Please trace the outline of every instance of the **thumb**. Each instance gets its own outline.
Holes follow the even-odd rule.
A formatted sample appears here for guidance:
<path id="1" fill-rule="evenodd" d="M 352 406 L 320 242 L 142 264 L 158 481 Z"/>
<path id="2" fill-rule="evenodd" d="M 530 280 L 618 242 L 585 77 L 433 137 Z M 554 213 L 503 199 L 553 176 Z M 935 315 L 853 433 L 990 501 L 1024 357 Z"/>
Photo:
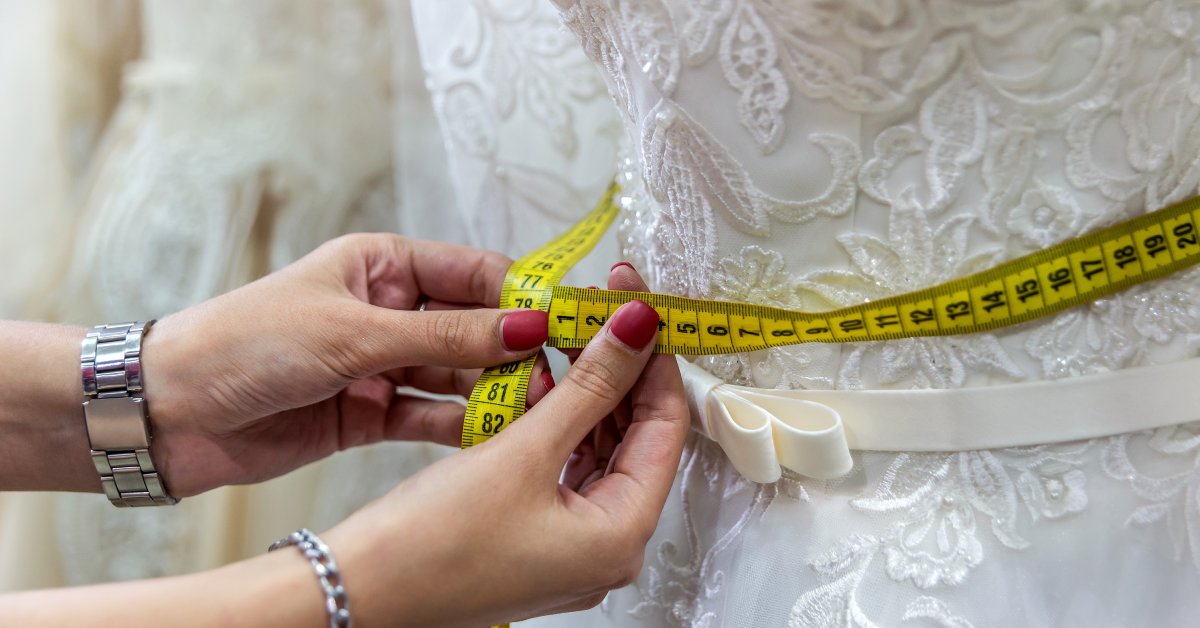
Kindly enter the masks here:
<path id="1" fill-rule="evenodd" d="M 621 306 L 590 342 L 567 372 L 563 380 L 522 418 L 504 432 L 514 432 L 509 442 L 525 439 L 521 446 L 553 456 L 554 468 L 559 468 L 576 446 L 600 420 L 612 412 L 628 393 L 644 369 L 651 355 L 660 320 L 657 312 L 644 302 L 635 300 Z"/>
<path id="2" fill-rule="evenodd" d="M 519 360 L 535 354 L 548 338 L 548 314 L 537 310 L 462 309 L 458 310 L 414 311 L 396 310 L 369 306 L 373 311 L 373 326 L 379 341 L 366 343 L 366 348 L 360 352 L 358 373 L 366 375 L 409 366 L 442 366 L 460 368 L 475 368 L 493 366 Z"/>

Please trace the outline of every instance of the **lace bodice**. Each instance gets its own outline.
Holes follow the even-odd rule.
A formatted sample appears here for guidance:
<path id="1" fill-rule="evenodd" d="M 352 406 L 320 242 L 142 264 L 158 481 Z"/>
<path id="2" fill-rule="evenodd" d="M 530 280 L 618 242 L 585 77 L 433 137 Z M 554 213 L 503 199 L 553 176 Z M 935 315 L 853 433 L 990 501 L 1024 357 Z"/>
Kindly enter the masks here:
<path id="1" fill-rule="evenodd" d="M 1194 194 L 1197 186 L 1197 10 L 1187 3 L 940 0 L 788 1 L 784 0 L 563 0 L 561 18 L 602 73 L 624 130 L 616 165 L 631 200 L 620 227 L 623 250 L 658 291 L 810 309 L 852 304 L 935 284 Z M 1200 427 L 1192 425 L 1060 445 L 938 454 L 861 452 L 850 475 L 827 483 L 789 476 L 772 485 L 756 485 L 741 478 L 715 444 L 697 436 L 690 445 L 642 577 L 592 613 L 541 625 L 738 626 L 874 626 L 926 621 L 942 626 L 1187 624 L 1199 578 L 1199 552 Z M 965 337 L 793 348 L 703 359 L 698 363 L 727 381 L 763 387 L 824 389 L 953 388 L 1069 377 L 1195 357 L 1200 276 L 1193 272 L 1013 329 Z M 492 47 L 516 15 L 536 25 L 549 8 L 528 2 L 437 2 L 440 11 L 469 15 L 457 45 Z M 535 66 L 504 74 L 470 60 L 455 67 L 456 89 L 496 98 L 539 72 Z M 525 105 L 475 100 L 474 111 L 513 120 Z M 463 153 L 459 124 L 442 99 L 450 153 Z M 1128 595 L 1124 577 L 1154 578 L 1148 598 Z M 448 76 L 442 55 L 425 60 L 435 83 Z M 571 180 L 562 167 L 541 173 L 550 179 Z M 578 50 L 553 56 L 563 69 Z M 561 86 L 582 81 L 564 69 Z"/>
<path id="2" fill-rule="evenodd" d="M 730 2 L 581 2 L 568 9 L 564 19 L 602 66 L 628 123 L 645 188 L 626 243 L 655 278 L 656 288 L 667 292 L 819 310 L 862 302 L 939 283 L 1194 194 L 1200 171 L 1190 133 L 1199 111 L 1193 101 L 1194 9 L 1162 3 L 970 2 Z M 848 347 L 783 349 L 757 355 L 713 359 L 706 365 L 730 379 L 765 387 L 952 387 L 1077 375 L 1194 355 L 1196 283 L 1194 274 L 1128 293 L 1018 330 L 948 339 L 922 339 Z"/>

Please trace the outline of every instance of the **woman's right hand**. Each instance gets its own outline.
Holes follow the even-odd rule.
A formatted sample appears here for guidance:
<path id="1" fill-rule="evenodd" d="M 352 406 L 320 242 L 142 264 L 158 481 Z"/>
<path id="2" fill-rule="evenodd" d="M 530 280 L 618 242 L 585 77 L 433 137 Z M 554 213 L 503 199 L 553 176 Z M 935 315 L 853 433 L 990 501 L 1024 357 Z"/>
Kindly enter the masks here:
<path id="1" fill-rule="evenodd" d="M 678 464 L 690 420 L 680 375 L 673 355 L 651 355 L 660 317 L 641 301 L 623 305 L 582 352 L 559 385 L 515 423 L 485 443 L 449 457 L 423 470 L 324 535 L 342 568 L 355 616 L 373 624 L 478 627 L 539 615 L 587 608 L 600 603 L 607 591 L 630 583 L 640 571 L 646 544 L 655 529 Z M 576 489 L 559 483 L 565 461 L 598 424 L 606 420 L 628 427 L 603 472 Z M 633 274 L 628 267 L 616 267 L 614 275 Z"/>

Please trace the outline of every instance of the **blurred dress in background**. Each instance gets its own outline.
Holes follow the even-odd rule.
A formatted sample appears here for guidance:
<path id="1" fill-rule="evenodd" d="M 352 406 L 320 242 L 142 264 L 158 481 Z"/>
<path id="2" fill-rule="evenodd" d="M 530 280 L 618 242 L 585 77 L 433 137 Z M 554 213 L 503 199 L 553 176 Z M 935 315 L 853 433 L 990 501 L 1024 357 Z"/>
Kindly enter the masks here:
<path id="1" fill-rule="evenodd" d="M 460 191 L 466 207 L 492 203 L 449 184 L 447 158 L 416 51 L 408 2 L 354 0 L 295 3 L 284 0 L 138 2 L 127 0 L 0 1 L 0 83 L 23 98 L 0 98 L 0 255 L 7 275 L 0 289 L 0 316 L 80 324 L 163 316 L 276 270 L 337 235 L 355 231 L 393 231 L 416 237 L 481 244 L 516 254 L 569 224 L 572 210 L 584 211 L 582 194 L 567 204 L 561 194 L 540 200 L 557 211 L 529 228 L 496 230 L 496 222 L 463 219 L 457 204 Z M 78 584 L 187 572 L 261 553 L 272 540 L 301 525 L 323 530 L 450 449 L 425 444 L 389 443 L 343 453 L 262 485 L 224 488 L 165 509 L 116 510 L 98 495 L 0 494 L 0 590 Z M 556 22 L 560 49 L 569 46 L 589 78 L 589 96 L 610 111 L 602 82 Z M 611 149 L 588 172 L 596 183 L 608 178 Z M 517 200 L 504 200 L 506 221 L 527 209 Z M 609 252 L 595 264 L 606 270 L 616 253 L 610 239 Z"/>

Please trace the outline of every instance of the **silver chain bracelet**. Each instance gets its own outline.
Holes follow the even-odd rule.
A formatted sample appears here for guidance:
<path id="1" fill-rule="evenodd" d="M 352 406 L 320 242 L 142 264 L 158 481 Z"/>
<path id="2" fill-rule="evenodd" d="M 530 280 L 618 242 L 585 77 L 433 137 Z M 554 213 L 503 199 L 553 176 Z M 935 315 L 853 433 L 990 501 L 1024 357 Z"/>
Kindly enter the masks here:
<path id="1" fill-rule="evenodd" d="M 293 544 L 310 561 L 325 595 L 325 607 L 329 620 L 329 628 L 350 628 L 352 625 L 347 596 L 339 570 L 327 545 L 308 529 L 302 528 L 271 544 L 267 551 L 273 551 Z"/>

